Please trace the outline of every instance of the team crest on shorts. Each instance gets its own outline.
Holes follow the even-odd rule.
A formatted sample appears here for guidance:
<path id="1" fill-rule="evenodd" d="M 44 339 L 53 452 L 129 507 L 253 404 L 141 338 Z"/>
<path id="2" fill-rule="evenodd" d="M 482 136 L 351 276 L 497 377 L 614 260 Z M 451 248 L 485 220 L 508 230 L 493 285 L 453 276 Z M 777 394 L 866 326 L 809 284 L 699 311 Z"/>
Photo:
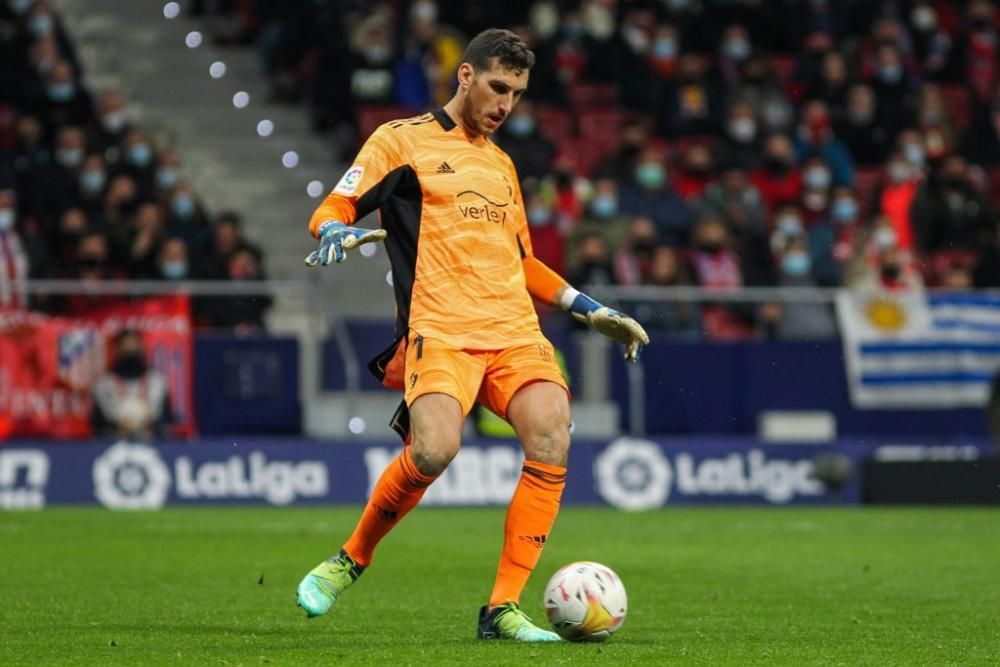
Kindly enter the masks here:
<path id="1" fill-rule="evenodd" d="M 364 171 L 364 167 L 355 165 L 346 172 L 338 183 L 334 190 L 335 193 L 347 196 L 354 195 L 363 176 Z"/>

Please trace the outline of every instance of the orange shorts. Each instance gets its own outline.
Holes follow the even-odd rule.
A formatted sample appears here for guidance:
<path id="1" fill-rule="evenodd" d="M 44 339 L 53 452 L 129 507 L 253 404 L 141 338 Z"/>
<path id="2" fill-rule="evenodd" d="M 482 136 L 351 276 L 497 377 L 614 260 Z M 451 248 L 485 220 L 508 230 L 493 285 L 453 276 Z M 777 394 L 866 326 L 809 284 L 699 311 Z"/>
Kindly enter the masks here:
<path id="1" fill-rule="evenodd" d="M 469 350 L 450 347 L 435 339 L 427 339 L 411 331 L 405 355 L 404 380 L 405 401 L 408 406 L 422 394 L 441 393 L 454 397 L 461 404 L 463 415 L 467 415 L 477 401 L 504 419 L 509 402 L 521 387 L 536 381 L 549 381 L 557 384 L 569 392 L 565 379 L 556 361 L 554 346 L 543 338 L 539 343 L 518 346 L 496 351 Z"/>

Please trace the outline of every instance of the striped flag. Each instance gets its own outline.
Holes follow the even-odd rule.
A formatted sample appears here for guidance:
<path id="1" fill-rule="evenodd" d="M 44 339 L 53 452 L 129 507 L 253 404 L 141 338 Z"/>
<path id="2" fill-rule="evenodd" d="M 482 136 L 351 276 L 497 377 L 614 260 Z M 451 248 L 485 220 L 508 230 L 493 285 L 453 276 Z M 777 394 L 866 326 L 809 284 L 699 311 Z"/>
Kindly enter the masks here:
<path id="1" fill-rule="evenodd" d="M 898 294 L 877 290 L 844 290 L 838 295 L 837 302 L 852 404 L 860 408 L 941 408 L 985 406 L 988 401 L 991 383 L 1000 366 L 1000 297 L 986 294 L 956 293 L 927 295 L 920 289 Z"/>
<path id="2" fill-rule="evenodd" d="M 69 329 L 59 334 L 58 341 L 58 375 L 67 385 L 76 390 L 89 389 L 100 374 L 104 372 L 104 341 L 99 331 L 95 327 Z"/>

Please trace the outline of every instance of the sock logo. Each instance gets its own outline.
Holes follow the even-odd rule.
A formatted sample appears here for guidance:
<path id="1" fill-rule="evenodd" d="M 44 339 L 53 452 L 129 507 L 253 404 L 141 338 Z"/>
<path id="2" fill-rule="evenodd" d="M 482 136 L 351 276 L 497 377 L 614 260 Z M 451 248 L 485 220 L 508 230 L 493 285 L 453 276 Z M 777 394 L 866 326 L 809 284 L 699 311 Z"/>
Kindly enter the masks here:
<path id="1" fill-rule="evenodd" d="M 373 503 L 373 507 L 381 519 L 388 522 L 395 522 L 398 518 L 398 511 L 388 509 L 380 505 Z"/>
<path id="2" fill-rule="evenodd" d="M 543 548 L 546 541 L 546 535 L 531 536 L 527 535 L 523 535 L 518 538 L 522 541 L 528 543 L 535 547 L 539 549 Z"/>

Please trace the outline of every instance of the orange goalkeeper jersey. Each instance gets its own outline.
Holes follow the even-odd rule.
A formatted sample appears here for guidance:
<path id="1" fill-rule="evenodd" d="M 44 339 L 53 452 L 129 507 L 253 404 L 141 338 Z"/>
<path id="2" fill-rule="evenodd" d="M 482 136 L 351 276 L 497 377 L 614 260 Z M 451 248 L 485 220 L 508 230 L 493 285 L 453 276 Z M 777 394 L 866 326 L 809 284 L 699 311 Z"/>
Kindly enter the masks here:
<path id="1" fill-rule="evenodd" d="M 484 137 L 470 138 L 441 108 L 434 112 L 381 125 L 366 142 L 354 162 L 311 218 L 310 229 L 315 235 L 323 220 L 337 220 L 350 224 L 377 208 L 382 226 L 388 233 L 385 245 L 391 262 L 397 311 L 397 335 L 411 331 L 461 349 L 494 350 L 540 341 L 542 334 L 526 284 L 522 260 L 532 253 L 523 202 L 515 169 L 508 155 Z"/>

